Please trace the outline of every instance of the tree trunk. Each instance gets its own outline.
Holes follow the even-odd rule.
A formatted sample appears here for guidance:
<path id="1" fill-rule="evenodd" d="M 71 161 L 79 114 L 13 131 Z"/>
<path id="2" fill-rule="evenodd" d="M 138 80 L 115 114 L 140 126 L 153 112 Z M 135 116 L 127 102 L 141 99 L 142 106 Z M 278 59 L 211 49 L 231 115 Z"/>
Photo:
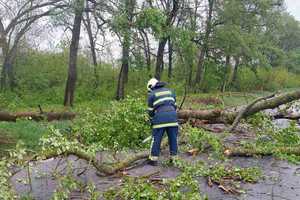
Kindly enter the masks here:
<path id="1" fill-rule="evenodd" d="M 206 23 L 206 27 L 205 34 L 202 47 L 201 46 L 200 53 L 197 68 L 195 80 L 196 89 L 201 89 L 203 80 L 204 78 L 205 67 L 204 65 L 205 57 L 206 53 L 207 55 L 208 49 L 209 38 L 212 31 L 212 16 L 214 4 L 214 0 L 208 0 L 209 9 L 208 11 L 208 15 Z"/>
<path id="2" fill-rule="evenodd" d="M 235 86 L 238 79 L 238 70 L 240 62 L 240 58 L 239 57 L 235 57 L 235 63 L 234 68 L 233 75 L 231 83 L 232 86 Z"/>
<path id="3" fill-rule="evenodd" d="M 167 38 L 164 38 L 160 39 L 157 53 L 157 57 L 155 73 L 155 78 L 159 80 L 160 80 L 163 72 L 163 63 L 164 53 L 164 49 L 168 39 Z"/>
<path id="4" fill-rule="evenodd" d="M 3 66 L 1 74 L 1 89 L 3 90 L 7 88 L 9 86 L 10 90 L 11 89 L 12 91 L 16 84 L 15 79 L 13 67 L 13 64 L 11 58 L 7 57 L 4 60 Z"/>
<path id="5" fill-rule="evenodd" d="M 172 76 L 173 64 L 173 46 L 170 36 L 168 40 L 169 53 L 169 57 L 168 70 L 168 77 L 170 80 Z"/>
<path id="6" fill-rule="evenodd" d="M 95 84 L 95 88 L 97 88 L 99 85 L 99 75 L 97 69 L 98 64 L 97 61 L 97 57 L 95 47 L 95 40 L 92 32 L 91 23 L 90 19 L 89 12 L 86 12 L 86 23 L 83 24 L 85 24 L 89 39 L 91 53 L 94 67 Z M 89 9 L 89 4 L 87 0 L 86 3 L 86 8 Z"/>
<path id="7" fill-rule="evenodd" d="M 245 157 L 264 156 L 272 156 L 272 155 L 280 153 L 281 154 L 286 154 L 291 155 L 291 154 L 295 155 L 300 156 L 300 147 L 286 147 L 282 146 L 284 147 L 277 147 L 273 149 L 260 149 L 258 148 L 254 149 L 240 148 L 242 147 L 230 148 L 225 150 L 224 154 L 229 157 Z"/>
<path id="8" fill-rule="evenodd" d="M 66 85 L 64 103 L 65 106 L 73 106 L 74 100 L 74 96 L 76 84 L 77 76 L 77 63 L 78 49 L 80 37 L 81 28 L 81 24 L 84 6 L 84 1 L 82 0 L 77 0 L 75 3 L 75 15 L 73 27 L 72 32 L 72 39 L 70 47 L 69 64 L 68 77 Z"/>
<path id="9" fill-rule="evenodd" d="M 120 100 L 124 98 L 125 94 L 125 89 L 126 81 L 128 76 L 129 60 L 129 46 L 125 45 L 123 45 L 122 56 L 122 64 L 119 75 L 118 82 L 117 91 L 116 100 Z"/>
<path id="10" fill-rule="evenodd" d="M 224 70 L 223 82 L 221 88 L 221 92 L 223 92 L 223 94 L 226 90 L 227 85 L 228 81 L 228 77 L 230 68 L 230 56 L 226 56 L 226 58 Z"/>
<path id="11" fill-rule="evenodd" d="M 119 75 L 118 82 L 116 98 L 116 100 L 120 100 L 124 98 L 125 94 L 125 85 L 126 85 L 128 81 L 129 63 L 129 57 L 131 42 L 131 28 L 130 26 L 123 32 L 122 45 L 122 64 Z M 135 5 L 135 1 L 133 0 L 126 0 L 124 7 L 125 5 L 126 15 L 127 13 L 126 19 L 128 24 L 132 24 L 133 16 L 133 12 Z"/>
<path id="12" fill-rule="evenodd" d="M 155 76 L 158 80 L 160 80 L 163 72 L 163 67 L 164 49 L 166 44 L 168 40 L 169 36 L 161 38 L 160 37 L 159 44 L 157 54 L 157 59 L 156 63 Z M 179 8 L 179 1 L 177 0 L 173 0 L 172 3 L 173 3 L 173 7 L 171 11 L 170 10 L 170 0 L 169 3 L 167 5 L 166 12 L 168 12 L 168 15 L 165 23 L 165 27 L 170 27 L 172 24 L 177 14 L 177 12 Z"/>
<path id="13" fill-rule="evenodd" d="M 149 40 L 148 36 L 146 32 L 142 30 L 140 30 L 140 34 L 143 41 L 144 49 L 144 56 L 146 60 L 146 64 L 148 72 L 150 72 L 151 68 L 151 54 L 150 49 Z"/>

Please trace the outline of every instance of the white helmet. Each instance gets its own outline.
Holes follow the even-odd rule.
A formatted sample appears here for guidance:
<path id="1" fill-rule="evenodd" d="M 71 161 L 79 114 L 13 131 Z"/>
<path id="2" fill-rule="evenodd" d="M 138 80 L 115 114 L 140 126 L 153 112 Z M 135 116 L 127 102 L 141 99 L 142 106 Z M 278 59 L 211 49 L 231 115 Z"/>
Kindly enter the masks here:
<path id="1" fill-rule="evenodd" d="M 156 78 L 152 78 L 148 81 L 147 86 L 148 91 L 151 91 L 153 87 L 157 86 L 155 85 L 159 82 Z"/>

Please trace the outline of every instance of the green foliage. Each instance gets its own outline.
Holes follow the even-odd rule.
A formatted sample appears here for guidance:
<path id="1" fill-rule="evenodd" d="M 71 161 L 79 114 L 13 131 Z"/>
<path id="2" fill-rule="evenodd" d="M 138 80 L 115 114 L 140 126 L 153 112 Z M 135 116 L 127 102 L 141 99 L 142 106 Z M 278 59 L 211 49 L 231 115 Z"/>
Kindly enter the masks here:
<path id="1" fill-rule="evenodd" d="M 139 98 L 127 97 L 126 99 L 120 102 L 112 102 L 110 109 L 102 113 L 95 113 L 90 110 L 86 110 L 83 115 L 75 124 L 74 130 L 79 133 L 83 140 L 86 144 L 99 143 L 103 145 L 103 147 L 108 148 L 118 149 L 127 148 L 140 148 L 145 146 L 142 144 L 142 140 L 149 136 L 150 132 L 150 127 L 146 110 L 145 102 Z"/>
<path id="2" fill-rule="evenodd" d="M 186 173 L 195 178 L 196 177 L 205 177 L 210 178 L 211 181 L 220 184 L 226 179 L 236 183 L 240 182 L 255 183 L 261 178 L 262 178 L 262 173 L 260 169 L 256 167 L 244 168 L 228 165 L 220 164 L 216 163 L 216 164 L 212 166 L 208 166 L 206 165 L 201 161 L 191 163 L 187 163 L 185 160 L 177 159 L 174 163 L 176 167 L 177 167 L 183 171 L 183 173 Z"/>
<path id="3" fill-rule="evenodd" d="M 145 8 L 147 9 L 143 9 L 139 14 L 136 21 L 137 27 L 140 29 L 146 29 L 150 28 L 153 34 L 158 38 L 163 34 L 162 28 L 166 20 L 166 17 L 162 11 L 156 8 Z"/>
<path id="4" fill-rule="evenodd" d="M 66 151 L 67 150 L 79 148 L 83 148 L 83 144 L 82 146 L 76 139 L 72 137 L 74 135 L 68 135 L 64 134 L 61 130 L 54 128 L 56 127 L 50 126 L 49 129 L 48 133 L 39 140 L 39 144 L 41 148 L 41 151 L 46 153 L 50 151 L 50 152 L 53 151 L 57 153 L 58 154 L 60 154 Z M 40 154 L 43 155 L 43 154 L 44 153 Z"/>
<path id="5" fill-rule="evenodd" d="M 0 165 L 0 185 L 1 183 L 0 192 L 0 199 L 11 200 L 19 199 L 17 198 L 18 196 L 17 195 L 10 184 L 10 179 L 12 175 L 11 170 L 10 172 L 11 167 L 22 167 L 25 163 L 24 158 L 27 153 L 24 147 L 23 143 L 19 142 L 18 144 L 17 142 L 15 149 L 10 151 L 8 156 L 3 158 L 1 158 Z"/>
<path id="6" fill-rule="evenodd" d="M 0 185 L 1 183 L 0 192 L 0 199 L 11 200 L 12 200 L 16 199 L 16 195 L 12 189 L 11 188 L 10 183 L 9 185 L 9 180 L 11 176 L 11 174 L 8 169 L 10 166 L 10 164 L 5 159 L 1 159 L 0 164 Z"/>
<path id="7" fill-rule="evenodd" d="M 187 173 L 184 173 L 174 179 L 164 179 L 161 187 L 156 186 L 152 184 L 148 181 L 144 179 L 134 178 L 127 177 L 124 181 L 124 186 L 120 189 L 116 190 L 112 190 L 106 193 L 105 196 L 106 199 L 122 199 L 127 200 L 125 199 L 146 200 L 166 200 L 170 199 L 179 200 L 185 199 L 196 200 L 203 200 L 208 198 L 201 197 L 200 192 L 197 181 L 193 179 L 193 177 Z"/>
<path id="8" fill-rule="evenodd" d="M 255 167 L 251 168 L 228 167 L 227 167 L 223 165 L 218 165 L 213 167 L 212 167 L 207 174 L 213 181 L 219 182 L 225 177 L 230 177 L 235 180 L 241 180 L 245 182 L 251 183 L 255 183 L 261 178 L 262 174 L 261 170 L 260 169 Z"/>
<path id="9" fill-rule="evenodd" d="M 64 177 L 60 177 L 58 188 L 55 191 L 51 199 L 54 200 L 68 200 L 69 198 L 70 193 L 79 187 L 80 183 L 74 178 L 71 176 L 62 176 Z"/>
<path id="10" fill-rule="evenodd" d="M 194 148 L 198 148 L 200 152 L 204 151 L 205 149 L 209 147 L 212 149 L 213 153 L 220 156 L 223 152 L 223 146 L 219 138 L 211 133 L 208 132 L 203 129 L 188 127 L 184 130 L 186 132 L 186 136 L 188 139 L 188 144 L 189 144 Z"/>

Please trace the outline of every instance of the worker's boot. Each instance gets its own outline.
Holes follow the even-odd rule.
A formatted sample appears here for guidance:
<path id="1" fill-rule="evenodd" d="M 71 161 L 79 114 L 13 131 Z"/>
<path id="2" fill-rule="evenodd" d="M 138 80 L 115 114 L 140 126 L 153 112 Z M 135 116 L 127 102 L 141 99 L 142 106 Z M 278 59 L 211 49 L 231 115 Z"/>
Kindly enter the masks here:
<path id="1" fill-rule="evenodd" d="M 149 159 L 147 160 L 147 164 L 153 166 L 157 166 L 158 165 L 158 161 L 154 161 Z"/>

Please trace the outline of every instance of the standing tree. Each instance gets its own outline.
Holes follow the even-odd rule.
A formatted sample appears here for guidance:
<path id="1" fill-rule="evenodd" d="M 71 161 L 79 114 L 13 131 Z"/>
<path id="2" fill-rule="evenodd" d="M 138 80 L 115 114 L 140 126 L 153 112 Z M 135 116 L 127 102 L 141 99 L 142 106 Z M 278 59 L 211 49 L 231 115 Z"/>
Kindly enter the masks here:
<path id="1" fill-rule="evenodd" d="M 119 100 L 124 98 L 125 92 L 125 84 L 126 84 L 128 80 L 129 62 L 130 51 L 131 41 L 131 36 L 132 32 L 131 28 L 133 23 L 133 14 L 136 3 L 136 1 L 134 0 L 124 0 L 120 3 L 123 8 L 120 15 L 116 17 L 115 21 L 117 28 L 116 26 L 116 31 L 119 35 L 122 47 L 122 63 L 118 79 L 118 83 L 116 95 L 116 99 Z"/>
<path id="2" fill-rule="evenodd" d="M 69 62 L 68 76 L 65 91 L 64 106 L 73 106 L 75 89 L 76 85 L 77 73 L 77 60 L 79 41 L 80 39 L 81 25 L 84 9 L 84 0 L 75 0 L 74 5 L 75 16 L 72 31 L 72 38 L 70 47 Z"/>
<path id="3" fill-rule="evenodd" d="M 206 24 L 204 36 L 200 50 L 200 54 L 199 54 L 197 70 L 196 74 L 195 81 L 194 81 L 198 88 L 201 88 L 201 85 L 204 78 L 204 74 L 205 68 L 204 66 L 205 56 L 208 52 L 209 44 L 209 39 L 212 31 L 213 25 L 212 26 L 213 14 L 213 9 L 215 4 L 215 0 L 208 0 L 208 13 L 207 15 Z"/>
<path id="4" fill-rule="evenodd" d="M 163 71 L 163 66 L 164 50 L 169 38 L 169 33 L 177 14 L 177 13 L 179 9 L 179 1 L 177 0 L 168 0 L 167 2 L 165 1 L 161 1 L 161 3 L 165 9 L 166 14 L 167 16 L 166 20 L 163 25 L 162 30 L 161 37 L 159 38 L 159 42 L 158 46 L 156 64 L 155 73 L 155 77 L 158 79 L 160 79 Z"/>

